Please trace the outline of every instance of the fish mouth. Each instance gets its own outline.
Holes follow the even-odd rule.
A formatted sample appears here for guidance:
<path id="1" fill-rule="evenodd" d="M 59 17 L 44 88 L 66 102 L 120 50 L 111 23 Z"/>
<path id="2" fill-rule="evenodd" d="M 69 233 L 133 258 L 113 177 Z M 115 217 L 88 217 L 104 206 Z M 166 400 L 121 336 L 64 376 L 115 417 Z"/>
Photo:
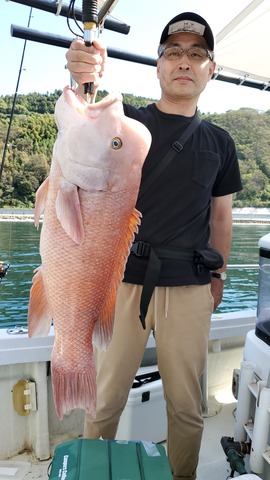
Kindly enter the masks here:
<path id="1" fill-rule="evenodd" d="M 63 94 L 64 92 L 64 97 L 67 103 L 72 107 L 79 108 L 77 107 L 83 105 L 85 108 L 88 104 L 87 103 L 76 90 L 68 86 L 65 86 L 64 89 Z"/>
<path id="2" fill-rule="evenodd" d="M 69 106 L 76 109 L 80 111 L 80 110 L 84 111 L 86 110 L 90 111 L 103 109 L 111 105 L 112 103 L 117 102 L 122 103 L 123 98 L 121 93 L 118 92 L 109 94 L 105 97 L 96 103 L 90 103 L 92 104 L 87 103 L 84 99 L 74 88 L 65 85 L 63 92 L 65 101 L 67 102 Z"/>

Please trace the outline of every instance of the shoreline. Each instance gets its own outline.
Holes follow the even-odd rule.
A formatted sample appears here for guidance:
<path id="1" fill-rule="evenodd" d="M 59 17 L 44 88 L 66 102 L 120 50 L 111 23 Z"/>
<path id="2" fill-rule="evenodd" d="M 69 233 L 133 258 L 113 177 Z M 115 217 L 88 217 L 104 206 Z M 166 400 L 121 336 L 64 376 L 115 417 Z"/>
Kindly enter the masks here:
<path id="1" fill-rule="evenodd" d="M 254 214 L 254 209 L 253 209 L 252 215 L 246 213 L 240 213 L 239 211 L 236 213 L 233 212 L 233 225 L 238 224 L 249 224 L 258 225 L 262 224 L 265 225 L 270 224 L 270 211 L 266 213 L 262 214 L 258 212 Z M 0 209 L 0 222 L 34 222 L 34 210 L 24 210 L 20 211 L 13 209 L 15 210 L 8 209 L 4 214 L 4 209 Z M 42 214 L 39 221 L 42 222 L 43 220 L 43 214 Z"/>
<path id="2" fill-rule="evenodd" d="M 34 215 L 30 215 L 22 214 L 24 215 L 16 214 L 11 214 L 3 215 L 5 214 L 0 214 L 0 222 L 29 222 L 34 223 Z M 233 218 L 233 225 L 270 225 L 270 218 L 268 219 L 254 218 Z M 39 224 L 43 222 L 43 215 L 41 215 L 39 220 Z"/>

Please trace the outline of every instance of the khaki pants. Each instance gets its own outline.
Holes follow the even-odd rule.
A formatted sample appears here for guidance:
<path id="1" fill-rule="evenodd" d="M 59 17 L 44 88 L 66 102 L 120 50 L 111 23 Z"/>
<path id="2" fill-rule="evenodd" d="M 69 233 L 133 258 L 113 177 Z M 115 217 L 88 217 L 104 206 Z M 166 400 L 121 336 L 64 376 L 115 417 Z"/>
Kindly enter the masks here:
<path id="1" fill-rule="evenodd" d="M 213 311 L 213 298 L 210 291 L 210 285 L 179 287 L 156 287 L 150 303 L 146 320 L 146 331 L 142 328 L 139 318 L 139 308 L 142 286 L 122 283 L 118 293 L 113 339 L 106 352 L 96 352 L 97 364 L 97 412 L 95 420 L 87 413 L 85 417 L 85 437 L 93 438 L 113 439 L 116 435 L 119 419 L 127 401 L 130 389 L 142 359 L 150 332 L 153 330 L 156 342 L 159 370 L 162 378 L 167 409 L 168 427 L 168 455 L 174 478 L 195 480 L 203 426 L 203 420 L 201 414 L 201 397 L 200 378 L 205 365 L 211 315 Z"/>

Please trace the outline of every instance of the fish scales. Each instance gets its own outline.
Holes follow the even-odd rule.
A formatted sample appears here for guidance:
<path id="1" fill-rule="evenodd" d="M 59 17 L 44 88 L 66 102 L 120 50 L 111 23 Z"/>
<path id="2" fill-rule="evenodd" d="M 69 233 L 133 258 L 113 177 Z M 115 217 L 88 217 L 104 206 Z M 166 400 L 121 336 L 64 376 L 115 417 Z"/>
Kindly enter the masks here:
<path id="1" fill-rule="evenodd" d="M 28 313 L 29 336 L 48 334 L 53 318 L 55 338 L 51 361 L 52 379 L 55 407 L 59 418 L 76 408 L 82 408 L 94 416 L 96 407 L 96 372 L 93 351 L 93 341 L 100 349 L 106 349 L 110 343 L 113 329 L 115 303 L 118 288 L 123 276 L 126 262 L 134 236 L 140 222 L 140 214 L 135 208 L 140 182 L 142 165 L 150 147 L 151 137 L 147 129 L 137 121 L 126 118 L 123 113 L 121 98 L 109 98 L 90 106 L 77 97 L 73 92 L 66 88 L 56 107 L 56 119 L 59 133 L 56 141 L 50 174 L 37 193 L 36 206 L 36 224 L 44 206 L 45 211 L 40 240 L 40 252 L 42 261 L 33 278 Z M 112 141 L 115 137 L 121 148 L 112 149 Z M 80 152 L 80 147 L 89 151 Z M 78 183 L 71 183 L 74 177 Z M 78 186 L 81 181 L 84 188 Z M 83 134 L 82 142 L 78 141 Z M 67 168 L 69 162 L 72 168 Z"/>

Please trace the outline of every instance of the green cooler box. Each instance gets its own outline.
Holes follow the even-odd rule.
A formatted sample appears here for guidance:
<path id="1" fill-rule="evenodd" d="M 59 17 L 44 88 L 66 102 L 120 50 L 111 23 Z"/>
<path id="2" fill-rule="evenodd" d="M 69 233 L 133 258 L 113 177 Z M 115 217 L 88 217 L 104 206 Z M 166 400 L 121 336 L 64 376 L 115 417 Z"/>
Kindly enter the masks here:
<path id="1" fill-rule="evenodd" d="M 165 450 L 163 446 L 151 442 L 131 441 L 77 439 L 62 444 L 56 447 L 49 475 L 49 480 L 171 480 L 173 479 Z"/>

